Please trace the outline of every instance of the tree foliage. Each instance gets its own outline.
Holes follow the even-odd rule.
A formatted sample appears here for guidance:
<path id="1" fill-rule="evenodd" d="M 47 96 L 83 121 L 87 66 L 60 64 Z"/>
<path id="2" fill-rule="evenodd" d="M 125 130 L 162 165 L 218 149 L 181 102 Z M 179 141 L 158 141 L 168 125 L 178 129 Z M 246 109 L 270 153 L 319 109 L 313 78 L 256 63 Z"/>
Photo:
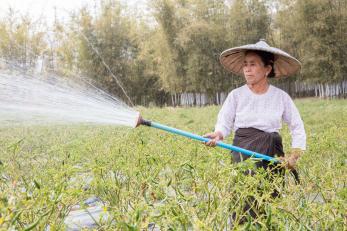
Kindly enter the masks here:
<path id="1" fill-rule="evenodd" d="M 346 38 L 347 26 L 347 1 L 337 0 L 332 1 L 328 0 L 301 0 L 288 3 L 284 2 L 282 7 L 277 14 L 277 27 L 279 32 L 278 43 L 282 46 L 298 57 L 303 62 L 302 77 L 305 79 L 316 82 L 327 82 L 335 80 L 340 80 L 344 78 L 346 74 L 346 56 L 347 42 Z"/>
<path id="2" fill-rule="evenodd" d="M 14 10 L 10 8 L 7 14 L 0 22 L 0 56 L 7 61 L 8 64 L 12 65 L 19 66 L 24 69 L 35 68 L 36 65 L 39 58 L 45 51 L 46 44 L 44 40 L 45 33 L 42 27 L 41 21 L 33 21 L 28 15 L 20 16 L 14 12 Z"/>

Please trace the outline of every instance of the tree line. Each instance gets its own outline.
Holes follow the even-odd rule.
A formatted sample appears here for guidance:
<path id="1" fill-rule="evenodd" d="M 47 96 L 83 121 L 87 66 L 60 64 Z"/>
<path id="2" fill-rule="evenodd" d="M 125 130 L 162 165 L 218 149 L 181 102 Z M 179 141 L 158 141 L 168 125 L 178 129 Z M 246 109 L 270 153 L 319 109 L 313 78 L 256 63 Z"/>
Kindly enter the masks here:
<path id="1" fill-rule="evenodd" d="M 0 20 L 0 42 L 1 68 L 8 68 L 9 65 L 16 66 L 28 71 L 34 71 L 73 78 L 80 75 L 89 79 L 92 83 L 129 103 L 140 105 L 174 103 L 180 95 L 188 93 L 214 96 L 221 92 L 227 92 L 243 83 L 243 79 L 227 72 L 219 63 L 219 56 L 222 51 L 228 48 L 256 42 L 263 38 L 271 45 L 282 49 L 296 57 L 302 62 L 301 74 L 279 81 L 280 84 L 298 82 L 322 84 L 346 81 L 347 65 L 346 59 L 347 41 L 347 2 L 343 0 L 234 0 L 227 1 L 217 0 L 148 0 L 147 8 L 136 11 L 116 0 L 101 0 L 93 7 L 85 7 L 71 12 L 69 20 L 63 21 L 58 18 L 59 11 L 53 25 L 48 25 L 42 20 L 35 20 L 27 16 L 17 14 L 13 9 L 9 9 L 7 15 Z"/>

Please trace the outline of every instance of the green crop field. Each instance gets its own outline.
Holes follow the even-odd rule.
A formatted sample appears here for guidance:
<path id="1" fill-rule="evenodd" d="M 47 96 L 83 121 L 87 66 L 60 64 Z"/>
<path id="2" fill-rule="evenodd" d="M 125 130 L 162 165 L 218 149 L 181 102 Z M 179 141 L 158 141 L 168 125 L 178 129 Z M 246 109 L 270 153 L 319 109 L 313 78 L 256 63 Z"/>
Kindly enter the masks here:
<path id="1" fill-rule="evenodd" d="M 331 100 L 303 99 L 296 102 L 305 124 L 308 140 L 308 149 L 300 160 L 298 168 L 301 178 L 301 184 L 296 185 L 291 176 L 287 174 L 282 185 L 282 178 L 275 178 L 273 182 L 266 181 L 262 172 L 253 177 L 244 175 L 243 171 L 251 167 L 251 160 L 238 165 L 231 164 L 230 152 L 217 148 L 209 148 L 196 141 L 143 126 L 135 129 L 120 127 L 89 125 L 65 125 L 13 126 L 4 123 L 0 128 L 0 230 L 29 230 L 64 230 L 66 217 L 73 206 L 79 203 L 83 209 L 83 201 L 92 196 L 100 198 L 103 203 L 103 211 L 108 218 L 98 221 L 96 229 L 105 230 L 143 230 L 154 224 L 162 230 L 228 230 L 232 229 L 249 230 L 344 230 L 347 225 L 346 207 L 347 201 L 347 100 Z M 212 130 L 220 107 L 210 106 L 202 108 L 137 108 L 145 118 L 198 134 L 203 134 Z M 242 209 L 245 201 L 252 196 L 257 199 L 259 206 L 259 217 L 255 220 L 249 220 L 242 224 L 238 224 L 242 216 Z M 281 131 L 286 151 L 290 150 L 290 134 L 285 126 Z M 270 194 L 274 188 L 281 192 L 281 198 L 271 199 Z M 230 216 L 236 213 L 236 219 L 231 225 Z M 231 143 L 233 137 L 229 137 L 226 142 Z"/>

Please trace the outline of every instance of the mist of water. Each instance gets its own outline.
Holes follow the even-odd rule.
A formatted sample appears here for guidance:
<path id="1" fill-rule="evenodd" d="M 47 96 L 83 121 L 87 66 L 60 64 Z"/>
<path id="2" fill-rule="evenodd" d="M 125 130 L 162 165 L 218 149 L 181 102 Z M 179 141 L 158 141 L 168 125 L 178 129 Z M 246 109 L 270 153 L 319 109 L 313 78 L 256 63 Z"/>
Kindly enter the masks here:
<path id="1" fill-rule="evenodd" d="M 25 74 L 16 74 L 0 73 L 0 124 L 13 123 L 38 124 L 49 123 L 63 124 L 70 123 L 93 123 L 98 124 L 121 125 L 135 127 L 139 113 L 119 100 L 96 88 L 86 84 L 77 84 L 65 78 L 51 76 L 47 77 L 37 76 L 33 77 Z"/>

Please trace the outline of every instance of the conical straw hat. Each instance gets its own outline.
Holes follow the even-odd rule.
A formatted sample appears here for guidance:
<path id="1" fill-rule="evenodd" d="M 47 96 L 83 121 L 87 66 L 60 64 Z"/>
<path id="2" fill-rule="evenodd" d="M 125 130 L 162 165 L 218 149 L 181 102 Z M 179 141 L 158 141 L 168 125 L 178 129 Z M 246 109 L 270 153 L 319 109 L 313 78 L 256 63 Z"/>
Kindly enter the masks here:
<path id="1" fill-rule="evenodd" d="M 281 77 L 293 75 L 299 71 L 301 67 L 301 63 L 298 60 L 287 53 L 277 48 L 272 47 L 267 44 L 264 40 L 261 40 L 255 44 L 250 44 L 238 47 L 231 48 L 224 51 L 222 53 L 220 56 L 220 61 L 223 66 L 228 70 L 233 73 L 237 75 L 243 76 L 243 65 L 246 51 L 253 50 L 257 50 L 269 52 L 274 54 L 274 67 L 275 77 Z"/>

